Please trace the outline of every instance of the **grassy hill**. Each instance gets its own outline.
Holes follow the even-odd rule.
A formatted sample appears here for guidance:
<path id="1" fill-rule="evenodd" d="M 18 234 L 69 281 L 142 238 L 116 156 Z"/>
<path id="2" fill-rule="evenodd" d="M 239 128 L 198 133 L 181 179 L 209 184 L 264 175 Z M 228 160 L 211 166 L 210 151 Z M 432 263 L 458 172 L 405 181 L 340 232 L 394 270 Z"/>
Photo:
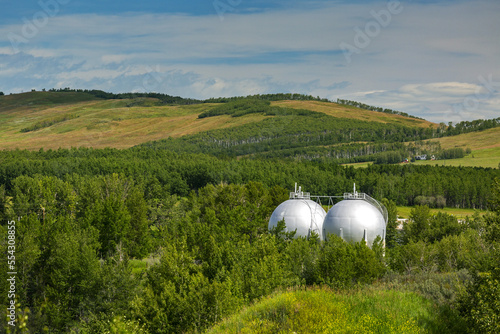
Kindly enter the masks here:
<path id="1" fill-rule="evenodd" d="M 204 103 L 181 105 L 167 105 L 157 98 L 105 99 L 83 92 L 31 92 L 0 97 L 0 149 L 26 149 L 30 150 L 81 147 L 105 148 L 109 147 L 122 149 L 154 141 L 160 141 L 159 148 L 200 152 L 209 151 L 214 154 L 227 154 L 236 156 L 295 157 L 311 159 L 318 157 L 342 159 L 346 162 L 355 162 L 354 158 L 403 148 L 401 142 L 419 139 L 425 133 L 437 129 L 437 124 L 420 119 L 362 109 L 330 102 L 307 100 L 286 100 L 267 102 L 261 110 L 248 112 L 244 110 L 233 114 L 217 114 L 207 117 L 199 117 L 221 108 L 222 103 Z M 484 131 L 430 140 L 446 148 L 472 148 L 472 153 L 464 158 L 444 161 L 420 161 L 416 164 L 441 164 L 457 166 L 472 166 L 497 167 L 500 162 L 500 127 Z M 173 142 L 160 142 L 168 138 L 178 139 Z"/>
<path id="2" fill-rule="evenodd" d="M 338 292 L 323 288 L 303 291 L 290 291 L 274 294 L 247 308 L 219 324 L 207 332 L 211 334 L 224 333 L 354 333 L 392 333 L 397 334 L 412 333 L 455 333 L 459 325 L 445 324 L 445 322 L 454 320 L 444 318 L 441 310 L 430 301 L 415 293 L 402 291 L 367 288 L 362 290 Z"/>
<path id="3" fill-rule="evenodd" d="M 160 105 L 156 99 L 140 98 L 136 99 L 108 100 L 99 99 L 89 94 L 73 92 L 30 92 L 0 97 L 0 149 L 13 149 L 17 148 L 35 150 L 41 148 L 50 149 L 77 147 L 90 147 L 101 148 L 106 147 L 125 148 L 149 141 L 182 136 L 211 130 L 238 126 L 243 124 L 259 122 L 268 116 L 253 114 L 235 118 L 224 115 L 202 119 L 198 119 L 198 115 L 218 105 L 212 103 L 178 106 Z M 425 127 L 436 125 L 426 121 L 381 113 L 326 102 L 308 101 L 280 101 L 271 103 L 275 106 L 313 110 L 333 117 L 353 119 L 388 124 Z M 42 126 L 34 131 L 21 132 L 37 126 Z"/>
<path id="4" fill-rule="evenodd" d="M 500 164 L 500 127 L 498 127 L 478 132 L 468 133 L 450 137 L 445 137 L 431 140 L 431 141 L 440 143 L 441 147 L 445 149 L 458 148 L 470 148 L 472 152 L 463 158 L 450 160 L 428 161 L 418 161 L 414 163 L 418 164 L 456 166 L 472 167 L 476 166 L 496 168 L 499 168 Z"/>

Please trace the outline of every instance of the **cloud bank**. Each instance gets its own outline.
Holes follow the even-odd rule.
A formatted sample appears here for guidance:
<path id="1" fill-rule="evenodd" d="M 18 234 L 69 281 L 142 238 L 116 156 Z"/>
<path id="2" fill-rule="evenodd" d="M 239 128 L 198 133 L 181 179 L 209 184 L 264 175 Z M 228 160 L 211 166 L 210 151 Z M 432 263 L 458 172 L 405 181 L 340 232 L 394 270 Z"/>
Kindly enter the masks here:
<path id="1" fill-rule="evenodd" d="M 287 5 L 278 1 L 265 5 L 259 1 L 246 1 L 221 15 L 212 8 L 204 13 L 152 12 L 92 12 L 64 11 L 75 3 L 67 0 L 57 0 L 59 11 L 36 7 L 17 20 L 11 18 L 0 26 L 0 92 L 13 93 L 34 89 L 66 87 L 100 89 L 114 92 L 151 91 L 196 98 L 283 92 L 296 92 L 333 99 L 342 98 L 400 110 L 437 122 L 459 121 L 500 116 L 500 43 L 496 35 L 500 28 L 499 14 L 500 4 L 496 1 L 435 1 L 431 2 L 363 1 L 356 2 L 338 1 L 293 1 Z"/>

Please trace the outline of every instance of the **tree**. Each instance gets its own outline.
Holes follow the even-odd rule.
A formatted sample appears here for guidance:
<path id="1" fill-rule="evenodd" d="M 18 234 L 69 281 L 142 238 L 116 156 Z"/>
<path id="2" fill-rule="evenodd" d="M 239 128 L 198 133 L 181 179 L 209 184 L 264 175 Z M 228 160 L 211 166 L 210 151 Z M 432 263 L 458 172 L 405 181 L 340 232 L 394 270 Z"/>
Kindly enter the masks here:
<path id="1" fill-rule="evenodd" d="M 395 246 L 398 242 L 399 236 L 399 232 L 397 229 L 398 225 L 397 216 L 398 215 L 397 211 L 397 207 L 394 201 L 384 198 L 381 203 L 386 207 L 388 214 L 388 220 L 386 230 L 386 238 L 385 240 L 387 248 L 391 248 Z"/>
<path id="2" fill-rule="evenodd" d="M 492 186 L 492 195 L 489 202 L 490 208 L 493 212 L 485 217 L 485 235 L 486 239 L 492 242 L 500 243 L 500 179 L 496 178 Z"/>
<path id="3" fill-rule="evenodd" d="M 416 242 L 420 240 L 424 240 L 427 234 L 429 228 L 430 210 L 428 206 L 420 206 L 418 205 L 410 211 L 410 218 L 409 222 L 404 224 L 403 233 L 403 242 L 407 244 L 410 240 Z"/>

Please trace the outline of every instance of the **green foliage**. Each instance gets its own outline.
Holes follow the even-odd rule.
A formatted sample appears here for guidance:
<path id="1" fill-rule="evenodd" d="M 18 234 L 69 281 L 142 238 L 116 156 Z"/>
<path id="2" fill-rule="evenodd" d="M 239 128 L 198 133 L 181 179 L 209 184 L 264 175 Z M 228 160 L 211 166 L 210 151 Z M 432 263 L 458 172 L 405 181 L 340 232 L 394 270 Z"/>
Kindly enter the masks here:
<path id="1" fill-rule="evenodd" d="M 458 333 L 441 325 L 442 319 L 445 315 L 429 301 L 414 293 L 397 291 L 389 291 L 370 289 L 363 289 L 346 292 L 334 292 L 325 288 L 313 290 L 280 292 L 269 297 L 235 315 L 208 331 L 208 333 L 333 333 L 347 332 L 364 333 Z"/>
<path id="2" fill-rule="evenodd" d="M 28 127 L 24 128 L 23 127 L 20 131 L 24 133 L 28 132 L 35 131 L 52 126 L 52 125 L 60 123 L 69 120 L 77 118 L 79 116 L 72 114 L 66 114 L 68 115 L 64 115 L 57 117 L 41 121 L 34 124 Z"/>
<path id="3" fill-rule="evenodd" d="M 363 242 L 352 244 L 344 242 L 341 238 L 335 235 L 328 235 L 327 240 L 322 243 L 318 259 L 319 283 L 323 283 L 335 288 L 340 287 L 346 287 L 356 283 L 369 283 L 381 276 L 385 271 L 385 266 L 377 256 L 374 250 L 371 249 Z"/>
<path id="4" fill-rule="evenodd" d="M 99 237 L 101 254 L 108 255 L 118 250 L 123 250 L 132 257 L 145 257 L 151 249 L 151 243 L 147 218 L 147 205 L 142 192 L 132 181 L 123 178 L 116 174 L 80 183 L 78 189 L 81 200 L 77 214 L 86 224 L 95 227 L 99 232 Z"/>
<path id="5" fill-rule="evenodd" d="M 500 277 L 498 269 L 492 273 L 483 273 L 476 276 L 474 283 L 469 286 L 461 298 L 457 303 L 459 310 L 473 330 L 474 333 L 498 333 L 500 330 Z"/>
<path id="6" fill-rule="evenodd" d="M 493 273 L 497 264 L 497 185 L 492 183 L 499 170 L 464 168 L 378 165 L 358 170 L 333 164 L 331 160 L 299 161 L 218 158 L 202 154 L 176 153 L 156 147 L 139 147 L 127 150 L 104 150 L 82 149 L 31 152 L 25 151 L 0 151 L 0 214 L 5 218 L 17 220 L 16 255 L 19 280 L 16 287 L 20 304 L 29 309 L 27 328 L 34 333 L 43 332 L 44 327 L 53 332 L 135 332 L 144 331 L 152 333 L 202 331 L 277 290 L 324 284 L 337 288 L 365 287 L 383 278 L 387 271 L 410 282 L 426 274 L 430 282 L 419 282 L 417 291 L 441 305 L 454 303 L 456 293 L 454 272 Z M 286 188 L 297 181 L 314 194 L 340 194 L 351 189 L 353 180 L 366 192 L 384 200 L 389 216 L 385 250 L 380 239 L 370 249 L 364 243 L 350 244 L 333 235 L 324 243 L 313 236 L 306 240 L 284 232 L 282 223 L 272 232 L 267 231 L 269 218 L 274 209 L 289 197 Z M 400 240 L 395 227 L 396 203 L 411 204 L 417 196 L 436 197 L 441 194 L 451 205 L 485 207 L 490 199 L 493 213 L 484 217 L 477 215 L 459 224 L 455 217 L 443 214 L 431 215 L 426 206 L 415 208 Z M 360 317 L 342 324 L 360 330 L 369 328 L 368 319 L 379 327 L 381 321 L 392 320 L 377 315 L 370 319 Z M 423 320 L 415 324 L 424 328 L 453 327 L 439 309 L 430 324 Z M 6 301 L 6 271 L 0 273 L 0 304 Z M 485 298 L 495 287 L 489 283 L 480 283 Z M 367 315 L 372 304 L 368 301 L 361 307 Z M 289 314 L 275 309 L 273 319 Z M 5 253 L 7 244 L 4 239 L 0 244 L 0 252 Z M 2 234 L 7 232 L 4 220 L 0 225 Z M 478 312 L 488 314 L 488 308 L 478 308 Z M 440 279 L 442 273 L 450 273 L 449 277 Z"/>
<path id="7" fill-rule="evenodd" d="M 450 148 L 452 149 L 447 149 L 442 151 L 439 156 L 440 156 L 441 159 L 454 159 L 463 158 L 465 155 L 465 150 L 462 148 Z"/>
<path id="8" fill-rule="evenodd" d="M 147 324 L 148 331 L 154 333 L 160 333 L 193 330 L 201 330 L 237 308 L 242 301 L 230 278 L 220 281 L 210 282 L 202 273 L 202 268 L 194 259 L 186 248 L 186 244 L 181 242 L 176 246 L 169 246 L 164 252 L 159 264 L 150 269 L 147 274 L 144 291 L 140 296 L 136 296 L 132 303 L 132 315 Z"/>
<path id="9" fill-rule="evenodd" d="M 378 153 L 375 159 L 375 164 L 391 164 L 400 163 L 402 162 L 404 158 L 401 152 L 395 151 L 390 151 L 388 152 Z"/>
<path id="10" fill-rule="evenodd" d="M 388 214 L 388 220 L 386 230 L 386 236 L 385 240 L 387 248 L 391 248 L 397 245 L 400 239 L 399 234 L 397 228 L 399 224 L 397 220 L 398 215 L 397 208 L 395 202 L 384 197 L 381 202 L 387 210 Z"/>
<path id="11" fill-rule="evenodd" d="M 222 115 L 230 115 L 233 117 L 237 117 L 253 113 L 266 113 L 270 108 L 270 102 L 256 99 L 243 99 L 241 100 L 237 100 L 225 103 L 210 110 L 202 113 L 197 117 L 199 118 L 212 117 Z"/>
<path id="12" fill-rule="evenodd" d="M 414 202 L 416 205 L 423 206 L 427 206 L 433 208 L 444 208 L 446 205 L 446 199 L 443 195 L 439 195 L 435 197 L 433 196 L 419 196 L 415 197 Z"/>

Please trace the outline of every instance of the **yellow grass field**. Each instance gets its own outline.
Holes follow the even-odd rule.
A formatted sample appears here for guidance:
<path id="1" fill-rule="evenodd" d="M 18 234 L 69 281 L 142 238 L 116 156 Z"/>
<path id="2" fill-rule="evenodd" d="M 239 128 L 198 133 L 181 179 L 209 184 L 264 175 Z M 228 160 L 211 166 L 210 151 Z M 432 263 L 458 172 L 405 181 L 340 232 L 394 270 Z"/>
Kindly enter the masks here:
<path id="1" fill-rule="evenodd" d="M 126 107 L 128 100 L 118 100 L 104 101 L 91 101 L 60 105 L 47 108 L 22 108 L 0 113 L 0 149 L 24 149 L 35 150 L 40 148 L 49 149 L 81 147 L 105 148 L 103 147 L 126 148 L 145 142 L 171 137 L 177 137 L 218 128 L 225 128 L 262 120 L 265 116 L 253 114 L 235 118 L 228 116 L 223 116 L 198 119 L 199 114 L 211 106 L 207 104 L 182 106 L 135 107 Z M 39 130 L 23 133 L 21 129 L 56 116 L 70 114 L 78 117 Z"/>

